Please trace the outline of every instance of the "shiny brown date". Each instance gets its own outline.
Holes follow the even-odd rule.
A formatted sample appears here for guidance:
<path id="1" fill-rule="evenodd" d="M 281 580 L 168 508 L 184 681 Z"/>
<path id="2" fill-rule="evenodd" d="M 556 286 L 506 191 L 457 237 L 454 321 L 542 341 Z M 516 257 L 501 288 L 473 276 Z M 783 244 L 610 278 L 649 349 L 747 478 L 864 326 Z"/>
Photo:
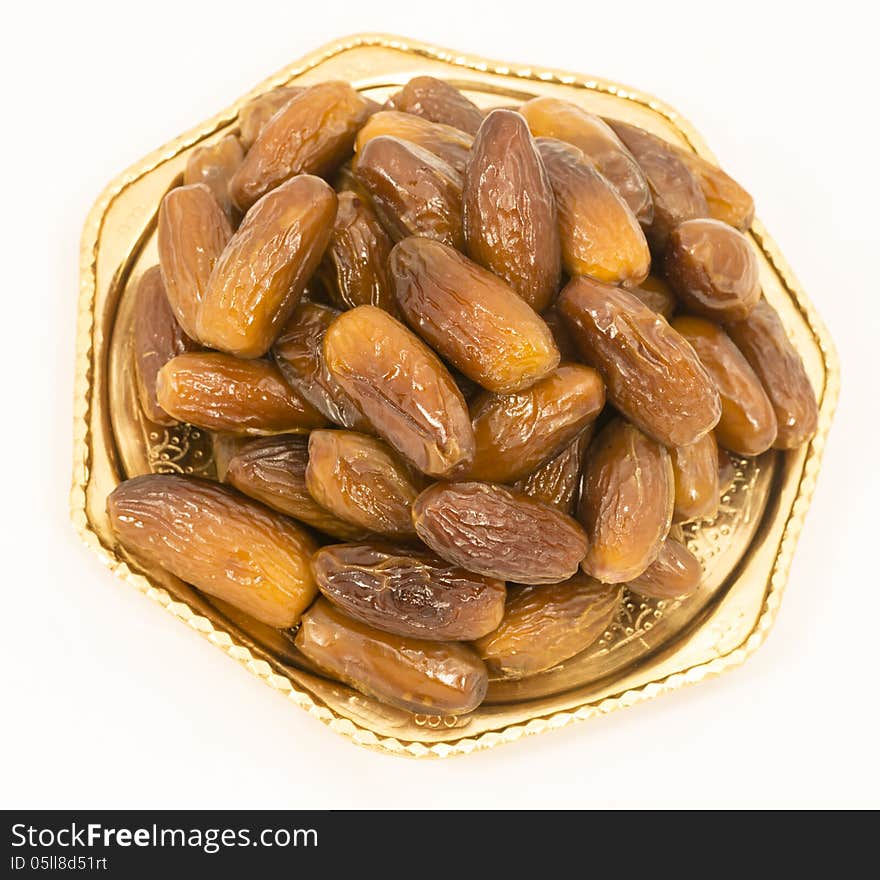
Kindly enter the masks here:
<path id="1" fill-rule="evenodd" d="M 504 280 L 536 311 L 543 311 L 555 297 L 559 287 L 561 271 L 561 257 L 557 213 L 552 187 L 526 123 L 519 114 L 508 110 L 494 110 L 484 120 L 477 135 L 465 174 L 462 204 L 464 235 L 468 254 L 472 259 Z"/>
<path id="2" fill-rule="evenodd" d="M 573 364 L 562 364 L 556 370 L 524 391 L 501 395 L 484 392 L 470 406 L 476 446 L 474 460 L 468 472 L 468 479 L 492 482 L 509 483 L 524 477 L 571 442 L 601 411 L 605 402 L 604 382 L 597 371 L 589 367 Z"/>
<path id="3" fill-rule="evenodd" d="M 586 275 L 611 283 L 625 282 L 638 285 L 647 275 L 650 265 L 650 254 L 644 234 L 635 216 L 615 189 L 598 171 L 592 161 L 573 145 L 551 138 L 538 138 L 536 142 L 549 177 L 555 197 L 558 215 L 563 264 L 570 275 Z"/>
<path id="4" fill-rule="evenodd" d="M 322 597 L 303 616 L 295 644 L 306 656 L 329 674 L 365 694 L 405 711 L 441 715 L 466 714 L 477 708 L 484 698 L 489 683 L 485 666 L 471 647 L 455 642 L 430 641 L 386 633 L 353 619 Z"/>
<path id="5" fill-rule="evenodd" d="M 600 583 L 579 571 L 567 580 L 556 584 L 533 586 L 518 585 L 511 587 L 501 623 L 496 630 L 476 641 L 474 645 L 493 676 L 508 679 L 518 679 L 549 669 L 583 651 L 600 638 L 617 616 L 623 592 L 619 586 Z"/>
<path id="6" fill-rule="evenodd" d="M 745 320 L 727 325 L 727 331 L 760 380 L 776 414 L 777 434 L 773 445 L 782 449 L 796 448 L 814 435 L 818 426 L 818 408 L 816 396 L 799 354 L 792 344 L 776 311 L 767 301 L 762 299 Z"/>
<path id="7" fill-rule="evenodd" d="M 495 629 L 502 620 L 506 593 L 505 582 L 471 573 L 446 562 L 427 550 L 380 543 L 327 545 L 314 556 L 312 566 L 319 589 L 325 597 L 339 606 L 353 618 L 382 630 L 399 635 L 437 640 L 471 641 Z"/>
<path id="8" fill-rule="evenodd" d="M 357 432 L 336 430 L 318 430 L 311 433 L 309 440 L 309 454 L 305 477 L 308 490 L 316 502 L 339 518 L 368 531 L 394 538 L 408 538 L 416 536 L 411 517 L 412 504 L 419 492 L 407 467 L 382 440 Z"/>
<path id="9" fill-rule="evenodd" d="M 436 123 L 441 123 L 471 134 L 475 134 L 483 119 L 483 112 L 455 87 L 441 80 L 428 76 L 419 76 L 413 78 L 398 92 L 391 97 L 385 107 L 422 117 Z"/>
<path id="10" fill-rule="evenodd" d="M 559 453 L 546 461 L 515 484 L 516 488 L 538 501 L 555 506 L 568 515 L 573 514 L 585 453 L 593 434 L 593 424 L 585 429 Z"/>
<path id="11" fill-rule="evenodd" d="M 359 153 L 354 173 L 369 194 L 381 222 L 395 241 L 411 236 L 427 236 L 459 249 L 464 247 L 461 214 L 462 177 L 454 168 L 434 154 L 416 145 L 389 136 L 380 136 L 370 140 Z"/>
<path id="12" fill-rule="evenodd" d="M 309 561 L 316 547 L 308 533 L 288 519 L 218 483 L 184 476 L 152 474 L 121 482 L 108 497 L 107 510 L 113 530 L 122 545 L 141 560 L 159 566 L 201 590 L 230 603 L 268 625 L 280 628 L 294 626 L 317 592 Z"/>
<path id="13" fill-rule="evenodd" d="M 160 265 L 167 296 L 176 319 L 185 332 L 193 339 L 197 339 L 197 319 L 199 307 L 216 263 L 232 235 L 232 230 L 228 219 L 209 188 L 202 183 L 172 189 L 163 199 L 159 211 L 157 240 Z"/>
<path id="14" fill-rule="evenodd" d="M 250 148 L 259 135 L 266 123 L 283 107 L 304 90 L 300 87 L 279 87 L 256 98 L 247 103 L 238 114 L 239 132 L 241 143 L 246 150 Z"/>
<path id="15" fill-rule="evenodd" d="M 184 185 L 202 183 L 209 187 L 218 203 L 232 223 L 237 222 L 239 216 L 229 193 L 229 181 L 243 161 L 244 154 L 240 141 L 233 135 L 228 135 L 214 144 L 196 148 L 190 155 L 184 171 Z"/>
<path id="16" fill-rule="evenodd" d="M 655 275 L 651 274 L 640 285 L 626 288 L 653 311 L 669 320 L 676 308 L 677 302 L 675 295 L 665 281 Z"/>
<path id="17" fill-rule="evenodd" d="M 499 278 L 450 247 L 427 238 L 409 238 L 396 245 L 390 256 L 389 265 L 398 304 L 410 327 L 467 377 L 489 390 L 504 393 L 528 387 L 551 372 L 559 363 L 559 354 L 549 329 L 532 308 Z"/>
<path id="18" fill-rule="evenodd" d="M 338 518 L 315 501 L 306 486 L 306 470 L 308 463 L 308 438 L 304 435 L 280 435 L 243 442 L 239 438 L 221 478 L 247 495 L 286 515 L 298 520 L 321 532 L 340 540 L 358 540 L 368 536 L 366 531 Z"/>
<path id="19" fill-rule="evenodd" d="M 341 314 L 327 330 L 324 340 L 324 358 L 331 375 L 362 411 L 377 433 L 418 469 L 431 476 L 444 477 L 465 470 L 474 456 L 474 439 L 466 404 L 452 377 L 437 356 L 408 329 L 380 308 L 365 305 Z"/>
<path id="20" fill-rule="evenodd" d="M 441 557 L 472 572 L 519 583 L 555 583 L 573 575 L 587 551 L 587 543 L 582 529 L 571 517 L 520 492 L 490 483 L 464 482 L 450 484 L 438 483 L 422 492 L 413 504 L 413 519 L 419 538 Z"/>
<path id="21" fill-rule="evenodd" d="M 714 515 L 718 509 L 720 496 L 718 448 L 714 433 L 709 432 L 693 444 L 679 447 L 674 447 L 670 450 L 672 461 L 675 485 L 674 521 L 679 522 L 700 518 L 708 518 Z"/>
<path id="22" fill-rule="evenodd" d="M 686 597 L 694 593 L 700 585 L 703 573 L 699 561 L 682 543 L 670 537 L 665 540 L 655 561 L 640 575 L 627 584 L 628 588 L 644 596 L 663 600 Z"/>
<path id="23" fill-rule="evenodd" d="M 692 346 L 712 378 L 720 394 L 722 413 L 714 432 L 718 443 L 733 452 L 749 456 L 757 455 L 769 448 L 775 440 L 777 432 L 777 420 L 772 406 L 759 379 L 737 347 L 720 327 L 702 318 L 683 316 L 674 320 L 672 325 Z"/>
<path id="24" fill-rule="evenodd" d="M 259 357 L 268 350 L 298 302 L 305 286 L 318 265 L 331 234 L 337 206 L 337 195 L 322 179 L 308 175 L 301 175 L 274 189 L 258 202 L 248 214 L 218 260 L 204 294 L 198 313 L 199 338 L 209 346 L 243 357 Z"/>
<path id="25" fill-rule="evenodd" d="M 609 400 L 631 421 L 656 440 L 668 446 L 687 445 L 696 441 L 715 426 L 721 414 L 720 400 L 712 379 L 689 344 L 663 319 L 628 291 L 582 278 L 572 280 L 562 292 L 555 306 L 567 322 L 585 360 L 598 369 L 605 379 Z"/>
<path id="26" fill-rule="evenodd" d="M 243 360 L 218 352 L 192 352 L 177 356 L 162 367 L 158 375 L 157 398 L 160 406 L 174 418 L 207 429 L 254 435 L 311 429 L 324 426 L 325 420 L 314 408 L 293 391 L 273 364 L 263 360 Z"/>
<path id="27" fill-rule="evenodd" d="M 732 321 L 744 319 L 758 302 L 761 294 L 757 257 L 747 238 L 740 232 L 720 221 L 708 219 L 696 219 L 682 223 L 672 231 L 668 242 L 665 259 L 665 277 L 681 302 L 689 312 L 719 321 Z"/>
<path id="28" fill-rule="evenodd" d="M 584 571 L 602 582 L 621 583 L 629 581 L 641 574 L 656 558 L 671 526 L 674 500 L 674 478 L 670 456 L 665 448 L 622 419 L 616 419 L 608 424 L 593 441 L 587 455 L 577 515 L 587 534 L 589 549 L 582 565 Z"/>
<path id="29" fill-rule="evenodd" d="M 698 180 L 709 209 L 709 216 L 744 231 L 749 228 L 754 217 L 754 203 L 752 197 L 743 187 L 720 168 L 702 157 L 682 149 L 674 148 L 676 153 L 688 167 Z"/>

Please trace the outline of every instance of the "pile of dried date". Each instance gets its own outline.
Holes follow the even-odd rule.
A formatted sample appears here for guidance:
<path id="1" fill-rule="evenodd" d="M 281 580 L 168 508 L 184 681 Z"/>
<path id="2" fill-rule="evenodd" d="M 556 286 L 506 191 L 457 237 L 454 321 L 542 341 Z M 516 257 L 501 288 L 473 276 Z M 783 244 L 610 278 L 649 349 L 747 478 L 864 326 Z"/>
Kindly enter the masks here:
<path id="1" fill-rule="evenodd" d="M 124 481 L 107 499 L 114 533 L 133 557 L 167 570 L 267 627 L 297 631 L 295 645 L 319 671 L 403 710 L 440 715 L 470 712 L 484 699 L 489 678 L 520 678 L 548 669 L 588 648 L 615 618 L 624 588 L 655 598 L 684 597 L 697 589 L 703 572 L 672 524 L 714 515 L 728 451 L 745 457 L 804 443 L 817 429 L 817 404 L 808 377 L 774 309 L 762 298 L 757 255 L 744 232 L 754 215 L 751 197 L 719 168 L 638 128 L 548 96 L 485 113 L 449 84 L 419 76 L 380 107 L 339 81 L 276 90 L 250 103 L 239 115 L 239 132 L 191 154 L 182 183 L 164 196 L 157 223 L 160 265 L 144 273 L 137 292 L 134 354 L 145 416 L 158 424 L 185 422 L 213 432 L 220 482 L 159 473 Z"/>

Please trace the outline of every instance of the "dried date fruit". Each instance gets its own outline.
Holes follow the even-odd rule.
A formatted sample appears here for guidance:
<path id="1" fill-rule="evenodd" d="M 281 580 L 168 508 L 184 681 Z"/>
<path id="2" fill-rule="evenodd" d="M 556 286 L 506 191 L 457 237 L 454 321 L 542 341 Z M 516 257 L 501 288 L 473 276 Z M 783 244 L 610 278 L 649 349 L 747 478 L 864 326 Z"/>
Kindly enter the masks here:
<path id="1" fill-rule="evenodd" d="M 653 217 L 653 205 L 648 184 L 642 171 L 635 159 L 612 129 L 599 117 L 570 102 L 550 97 L 538 97 L 524 103 L 519 111 L 525 118 L 534 137 L 554 138 L 574 145 L 592 160 L 598 170 L 615 188 L 641 223 L 649 224 Z"/>
<path id="2" fill-rule="evenodd" d="M 597 371 L 589 367 L 573 364 L 562 364 L 553 372 L 524 391 L 501 395 L 485 392 L 470 405 L 476 446 L 474 460 L 468 472 L 469 479 L 491 482 L 509 483 L 524 477 L 571 442 L 601 411 L 605 402 L 604 382 Z"/>
<path id="3" fill-rule="evenodd" d="M 306 485 L 306 470 L 308 463 L 308 437 L 301 435 L 279 435 L 242 443 L 240 437 L 221 478 L 247 495 L 286 515 L 298 520 L 321 532 L 341 540 L 361 540 L 368 534 L 365 530 L 340 519 L 318 504 L 309 492 Z"/>
<path id="4" fill-rule="evenodd" d="M 398 304 L 409 325 L 448 361 L 469 378 L 489 390 L 502 393 L 526 388 L 552 371 L 559 363 L 559 354 L 549 330 L 540 317 L 508 285 L 449 246 L 426 238 L 409 238 L 396 245 L 390 256 L 389 265 Z"/>
<path id="5" fill-rule="evenodd" d="M 153 474 L 130 479 L 118 485 L 107 499 L 107 510 L 111 525 L 120 543 L 138 558 L 161 567 L 208 594 L 227 601 L 271 627 L 293 627 L 318 591 L 308 561 L 317 547 L 306 531 L 287 519 L 219 483 L 189 477 Z"/>
<path id="6" fill-rule="evenodd" d="M 438 640 L 470 641 L 494 630 L 502 620 L 506 591 L 503 581 L 474 574 L 446 562 L 424 548 L 403 547 L 380 543 L 327 545 L 314 556 L 312 564 L 318 586 L 323 595 L 356 620 L 397 635 Z"/>
<path id="7" fill-rule="evenodd" d="M 163 425 L 175 424 L 175 420 L 160 407 L 156 395 L 157 376 L 161 367 L 175 356 L 194 349 L 196 345 L 181 328 L 174 316 L 167 298 L 159 266 L 146 270 L 141 278 L 136 291 L 133 341 L 139 400 L 145 415 L 153 422 Z"/>
<path id="8" fill-rule="evenodd" d="M 253 207 L 217 261 L 201 303 L 198 315 L 199 338 L 209 346 L 243 357 L 258 357 L 266 353 L 298 302 L 306 284 L 317 267 L 331 234 L 337 206 L 337 195 L 322 179 L 308 175 L 300 175 L 273 190 Z"/>
<path id="9" fill-rule="evenodd" d="M 475 140 L 470 160 L 465 171 L 462 204 L 464 236 L 469 257 L 508 283 L 538 313 L 548 306 L 558 291 L 561 274 L 561 257 L 558 222 L 554 194 L 540 156 L 522 116 L 509 110 L 494 110 L 484 120 Z"/>
<path id="10" fill-rule="evenodd" d="M 419 76 L 412 79 L 388 100 L 386 107 L 395 110 L 425 118 L 433 122 L 448 125 L 471 134 L 476 133 L 483 119 L 483 112 L 456 88 L 448 83 L 430 76 Z"/>
<path id="11" fill-rule="evenodd" d="M 472 136 L 456 128 L 427 120 L 407 113 L 392 111 L 381 111 L 370 117 L 357 134 L 356 148 L 358 156 L 370 140 L 380 136 L 390 136 L 416 145 L 430 152 L 452 166 L 459 173 L 463 175 L 473 142 Z"/>
<path id="12" fill-rule="evenodd" d="M 672 325 L 691 345 L 708 371 L 719 391 L 721 402 L 721 417 L 715 429 L 716 439 L 720 445 L 738 454 L 750 456 L 759 454 L 769 448 L 776 438 L 777 422 L 773 408 L 759 379 L 734 343 L 720 327 L 702 318 L 682 316 L 673 321 Z"/>
<path id="13" fill-rule="evenodd" d="M 416 536 L 411 518 L 411 506 L 420 491 L 406 465 L 385 443 L 374 437 L 352 431 L 320 430 L 311 432 L 309 440 L 309 459 L 306 471 L 306 486 L 316 502 L 339 518 L 368 531 L 392 538 L 408 538 Z"/>
<path id="14" fill-rule="evenodd" d="M 246 150 L 250 148 L 259 135 L 266 123 L 283 107 L 304 90 L 300 87 L 292 87 L 288 86 L 274 89 L 248 102 L 238 113 L 239 132 L 242 145 Z"/>
<path id="15" fill-rule="evenodd" d="M 624 583 L 640 575 L 656 558 L 671 526 L 674 500 L 674 478 L 670 456 L 665 448 L 622 419 L 614 419 L 598 434 L 589 449 L 585 465 L 577 516 L 587 534 L 589 549 L 582 565 L 584 572 L 606 583 Z"/>
<path id="16" fill-rule="evenodd" d="M 557 454 L 540 465 L 533 471 L 515 484 L 516 488 L 538 501 L 555 506 L 568 515 L 573 514 L 585 453 L 592 437 L 594 425 L 591 424 Z"/>
<path id="17" fill-rule="evenodd" d="M 580 351 L 569 330 L 565 321 L 554 306 L 543 313 L 542 317 L 550 330 L 560 355 L 560 360 L 563 362 L 580 361 Z"/>
<path id="18" fill-rule="evenodd" d="M 263 360 L 243 360 L 218 352 L 193 352 L 179 355 L 167 363 L 158 373 L 157 398 L 160 406 L 174 418 L 206 429 L 253 435 L 312 429 L 327 424 L 320 413 L 293 391 L 273 364 Z"/>
<path id="19" fill-rule="evenodd" d="M 464 246 L 461 216 L 462 177 L 454 168 L 434 154 L 412 143 L 388 136 L 379 136 L 368 141 L 358 156 L 355 174 L 369 194 L 381 222 L 395 241 L 411 236 L 426 236 L 460 249 Z"/>
<path id="20" fill-rule="evenodd" d="M 600 583 L 579 571 L 566 581 L 550 585 L 532 586 L 519 585 L 511 587 L 500 626 L 494 631 L 476 641 L 474 645 L 493 676 L 508 679 L 519 679 L 551 668 L 586 649 L 600 638 L 617 617 L 623 592 L 619 586 Z"/>
<path id="21" fill-rule="evenodd" d="M 203 147 L 196 148 L 190 155 L 184 171 L 184 185 L 202 183 L 209 187 L 218 203 L 232 223 L 236 223 L 239 215 L 232 201 L 229 191 L 229 181 L 243 161 L 244 153 L 240 141 L 233 135 L 228 135 L 216 143 Z"/>
<path id="22" fill-rule="evenodd" d="M 669 320 L 675 310 L 677 303 L 675 295 L 665 281 L 655 275 L 649 275 L 640 285 L 626 288 L 653 311 Z"/>
<path id="23" fill-rule="evenodd" d="M 339 314 L 337 310 L 313 302 L 301 302 L 296 308 L 271 349 L 276 363 L 288 384 L 316 409 L 329 420 L 344 427 L 362 431 L 371 429 L 369 423 L 357 405 L 337 383 L 326 366 L 323 353 L 323 340 L 328 328 Z"/>
<path id="24" fill-rule="evenodd" d="M 712 379 L 689 344 L 663 319 L 628 291 L 582 278 L 572 280 L 562 292 L 555 306 L 567 322 L 586 362 L 598 369 L 605 379 L 608 397 L 621 413 L 650 436 L 667 446 L 682 446 L 695 442 L 716 425 L 721 413 L 720 400 Z"/>
<path id="25" fill-rule="evenodd" d="M 452 377 L 437 356 L 408 329 L 380 308 L 365 305 L 341 314 L 327 330 L 324 340 L 324 358 L 331 375 L 359 407 L 379 435 L 422 472 L 437 477 L 449 476 L 466 468 L 474 455 L 474 439 L 466 404 Z"/>
<path id="26" fill-rule="evenodd" d="M 665 256 L 665 278 L 689 312 L 720 321 L 732 321 L 744 319 L 758 302 L 761 294 L 757 257 L 748 240 L 742 233 L 717 220 L 697 219 L 681 223 L 670 235 Z"/>
<path id="27" fill-rule="evenodd" d="M 702 568 L 698 560 L 681 542 L 670 537 L 665 540 L 655 561 L 640 575 L 627 583 L 627 587 L 640 595 L 663 600 L 687 597 L 694 593 L 700 585 L 702 578 Z"/>
<path id="28" fill-rule="evenodd" d="M 413 504 L 413 520 L 419 538 L 441 557 L 470 571 L 492 577 L 524 583 L 555 583 L 573 575 L 587 551 L 587 543 L 582 529 L 571 517 L 520 492 L 489 483 L 464 482 L 447 484 L 438 483 L 422 492 Z"/>
<path id="29" fill-rule="evenodd" d="M 676 152 L 698 180 L 709 209 L 709 216 L 738 229 L 745 230 L 749 228 L 754 218 L 754 203 L 752 198 L 744 188 L 717 166 L 696 154 L 675 147 Z"/>
<path id="30" fill-rule="evenodd" d="M 727 325 L 727 331 L 758 377 L 772 405 L 777 420 L 777 433 L 774 446 L 781 449 L 794 449 L 815 435 L 818 425 L 818 407 L 815 393 L 800 356 L 788 337 L 777 312 L 767 301 L 762 299 L 745 320 Z"/>
<path id="31" fill-rule="evenodd" d="M 371 111 L 368 102 L 345 82 L 324 82 L 312 86 L 297 94 L 267 121 L 248 151 L 242 164 L 230 181 L 230 191 L 235 203 L 242 211 L 246 211 L 265 194 L 296 175 L 324 175 L 330 173 L 352 153 L 356 133 Z"/>
<path id="32" fill-rule="evenodd" d="M 226 481 L 226 476 L 229 464 L 234 456 L 247 444 L 254 441 L 248 437 L 224 432 L 215 431 L 211 433 L 212 453 L 217 479 L 222 482 Z"/>
<path id="33" fill-rule="evenodd" d="M 713 432 L 709 432 L 693 444 L 679 447 L 673 447 L 670 451 L 674 475 L 675 487 L 674 521 L 678 522 L 711 517 L 717 512 L 720 498 L 719 483 L 719 460 L 717 443 Z"/>
<path id="34" fill-rule="evenodd" d="M 569 275 L 586 275 L 611 283 L 625 282 L 638 285 L 647 275 L 650 265 L 650 254 L 644 234 L 635 216 L 615 189 L 598 171 L 593 163 L 576 146 L 551 138 L 538 138 L 536 142 L 554 192 L 558 215 L 563 264 Z"/>
<path id="35" fill-rule="evenodd" d="M 489 683 L 486 668 L 473 649 L 457 642 L 441 642 L 405 637 L 384 632 L 350 618 L 325 599 L 319 599 L 303 616 L 295 644 L 306 656 L 329 674 L 365 694 L 405 711 L 441 715 L 464 715 L 476 709 L 484 698 Z"/>
<path id="36" fill-rule="evenodd" d="M 176 319 L 188 336 L 198 340 L 197 327 L 198 310 L 214 267 L 233 233 L 228 219 L 209 188 L 202 183 L 173 188 L 163 199 L 159 210 L 157 239 L 160 265 L 167 296 Z"/>

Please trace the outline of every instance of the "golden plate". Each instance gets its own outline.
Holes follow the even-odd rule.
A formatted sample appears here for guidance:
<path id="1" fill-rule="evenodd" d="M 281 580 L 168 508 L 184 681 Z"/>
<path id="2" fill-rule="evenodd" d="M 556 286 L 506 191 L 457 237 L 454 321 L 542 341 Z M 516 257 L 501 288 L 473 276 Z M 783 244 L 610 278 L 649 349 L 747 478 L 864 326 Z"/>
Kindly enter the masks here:
<path id="1" fill-rule="evenodd" d="M 178 181 L 191 149 L 235 131 L 238 110 L 249 99 L 279 85 L 341 78 L 380 102 L 414 75 L 429 74 L 451 81 L 482 107 L 520 102 L 536 95 L 558 95 L 594 112 L 632 122 L 711 159 L 712 155 L 692 126 L 669 107 L 644 93 L 595 78 L 486 60 L 387 35 L 358 35 L 326 46 L 271 77 L 227 109 L 143 159 L 108 185 L 88 216 L 82 241 L 75 397 L 72 520 L 84 539 L 109 567 L 314 716 L 359 744 L 407 756 L 443 756 L 468 753 L 632 705 L 737 666 L 761 644 L 775 617 L 803 520 L 812 496 L 840 385 L 838 362 L 829 334 L 758 219 L 750 231 L 759 252 L 764 293 L 778 311 L 805 364 L 820 401 L 819 431 L 809 446 L 741 462 L 717 518 L 685 527 L 687 545 L 699 556 L 707 576 L 699 593 L 684 601 L 664 602 L 628 597 L 620 616 L 598 644 L 552 670 L 519 682 L 493 682 L 486 704 L 464 717 L 414 716 L 380 704 L 311 671 L 286 634 L 255 623 L 234 610 L 212 601 L 164 571 L 139 569 L 114 542 L 105 512 L 105 497 L 122 478 L 151 471 L 212 474 L 211 446 L 205 433 L 190 427 L 164 428 L 145 422 L 134 396 L 130 343 L 132 292 L 141 272 L 157 262 L 155 235 L 157 208 L 163 194 Z"/>

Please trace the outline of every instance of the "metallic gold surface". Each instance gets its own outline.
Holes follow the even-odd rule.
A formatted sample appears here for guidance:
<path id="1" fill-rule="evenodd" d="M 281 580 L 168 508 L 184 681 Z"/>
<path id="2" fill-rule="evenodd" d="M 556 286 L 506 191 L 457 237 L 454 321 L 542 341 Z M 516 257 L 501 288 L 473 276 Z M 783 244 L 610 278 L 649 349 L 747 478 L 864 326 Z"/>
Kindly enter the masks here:
<path id="1" fill-rule="evenodd" d="M 247 100 L 277 85 L 343 78 L 379 102 L 413 76 L 428 74 L 449 80 L 481 106 L 508 105 L 538 95 L 557 95 L 601 114 L 630 121 L 711 159 L 711 153 L 693 128 L 666 105 L 641 92 L 595 78 L 479 59 L 388 35 L 359 35 L 331 44 L 274 75 L 228 109 L 143 159 L 108 185 L 89 214 L 82 237 L 74 422 L 74 471 L 70 505 L 73 522 L 87 544 L 116 572 L 318 719 L 359 744 L 406 756 L 443 756 L 467 753 L 629 706 L 737 666 L 760 645 L 775 618 L 796 543 L 811 498 L 838 393 L 839 371 L 834 343 L 761 223 L 755 219 L 750 232 L 759 252 L 762 285 L 801 354 L 820 401 L 819 433 L 808 446 L 788 453 L 771 452 L 754 461 L 738 460 L 737 477 L 714 520 L 685 525 L 685 540 L 705 567 L 705 583 L 694 597 L 667 603 L 628 595 L 620 616 L 598 644 L 556 668 L 519 682 L 492 682 L 487 703 L 465 718 L 415 716 L 389 708 L 316 674 L 283 633 L 269 632 L 232 609 L 219 607 L 164 571 L 139 569 L 114 542 L 105 513 L 105 497 L 123 477 L 151 471 L 213 474 L 210 436 L 193 427 L 166 428 L 146 422 L 136 401 L 131 360 L 131 294 L 142 271 L 157 262 L 155 237 L 156 213 L 162 195 L 177 182 L 192 149 L 235 131 L 237 111 Z"/>

